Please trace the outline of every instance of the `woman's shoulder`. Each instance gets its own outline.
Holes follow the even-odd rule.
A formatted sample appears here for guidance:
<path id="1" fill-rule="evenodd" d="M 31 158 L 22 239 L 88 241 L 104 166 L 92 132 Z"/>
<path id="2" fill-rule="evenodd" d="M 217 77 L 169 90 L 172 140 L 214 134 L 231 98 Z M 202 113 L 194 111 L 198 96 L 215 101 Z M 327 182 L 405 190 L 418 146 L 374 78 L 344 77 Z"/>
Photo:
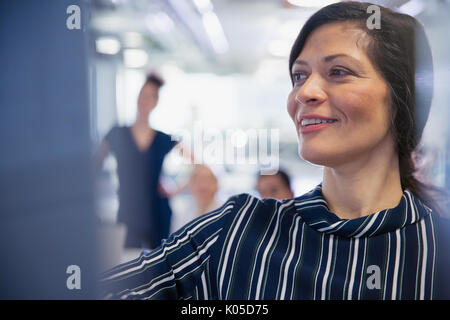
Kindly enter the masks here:
<path id="1" fill-rule="evenodd" d="M 295 213 L 295 199 L 286 199 L 280 200 L 273 198 L 260 198 L 254 195 L 247 193 L 239 193 L 228 199 L 229 203 L 233 203 L 233 210 L 229 213 L 234 219 L 238 218 L 242 219 L 249 218 L 252 216 L 257 215 L 263 220 L 269 218 L 275 214 L 282 212 L 280 211 L 286 212 L 294 210 Z"/>
<path id="2" fill-rule="evenodd" d="M 436 299 L 450 299 L 450 275 L 448 271 L 450 267 L 450 255 L 446 253 L 450 245 L 450 219 L 439 215 L 433 211 L 428 216 L 432 218 L 424 222 L 432 227 L 430 229 L 434 231 L 428 234 L 430 240 L 432 241 L 434 250 L 437 254 L 436 264 L 437 276 L 438 281 L 436 281 Z"/>
<path id="3" fill-rule="evenodd" d="M 240 193 L 229 197 L 221 206 L 214 210 L 204 214 L 189 223 L 176 232 L 185 232 L 191 229 L 195 229 L 201 233 L 210 234 L 216 230 L 221 229 L 229 229 L 238 224 L 244 224 L 254 216 L 258 216 L 258 221 L 267 221 L 276 215 L 284 216 L 292 214 L 293 215 L 298 212 L 298 206 L 310 201 L 316 199 L 314 189 L 312 191 L 297 197 L 280 200 L 272 198 L 260 198 L 249 193 Z M 199 229 L 204 229 L 204 233 Z"/>
<path id="4" fill-rule="evenodd" d="M 118 132 L 122 131 L 122 132 L 130 129 L 130 127 L 129 126 L 121 125 L 115 124 L 117 125 L 113 125 L 109 131 L 110 132 Z"/>
<path id="5" fill-rule="evenodd" d="M 154 129 L 155 133 L 155 138 L 156 144 L 157 144 L 164 147 L 161 148 L 166 152 L 170 151 L 175 145 L 179 141 L 171 135 L 163 131 L 156 129 Z"/>
<path id="6" fill-rule="evenodd" d="M 173 140 L 171 135 L 161 130 L 157 129 L 153 129 L 155 133 L 155 135 L 159 137 L 164 139 L 165 140 Z"/>
<path id="7" fill-rule="evenodd" d="M 432 222 L 434 228 L 438 229 L 439 234 L 443 237 L 445 238 L 446 242 L 450 244 L 450 218 L 442 216 L 437 213 L 433 211 L 431 211 L 430 215 Z"/>
<path id="8" fill-rule="evenodd" d="M 294 199 L 290 199 L 280 200 L 269 198 L 262 199 L 248 193 L 241 193 L 229 197 L 221 206 L 214 210 L 204 214 L 189 223 L 176 232 L 185 232 L 191 229 L 209 229 L 202 226 L 212 227 L 214 229 L 218 229 L 227 228 L 235 224 L 236 220 L 244 220 L 256 214 L 263 220 L 265 215 L 266 217 L 278 212 L 280 208 L 284 210 L 290 208 L 294 208 Z M 208 230 L 207 234 L 214 230 Z"/>
<path id="9" fill-rule="evenodd" d="M 122 135 L 125 131 L 129 129 L 129 127 L 125 126 L 113 125 L 115 126 L 112 126 L 105 136 L 105 139 L 108 140 L 117 138 L 117 136 Z"/>

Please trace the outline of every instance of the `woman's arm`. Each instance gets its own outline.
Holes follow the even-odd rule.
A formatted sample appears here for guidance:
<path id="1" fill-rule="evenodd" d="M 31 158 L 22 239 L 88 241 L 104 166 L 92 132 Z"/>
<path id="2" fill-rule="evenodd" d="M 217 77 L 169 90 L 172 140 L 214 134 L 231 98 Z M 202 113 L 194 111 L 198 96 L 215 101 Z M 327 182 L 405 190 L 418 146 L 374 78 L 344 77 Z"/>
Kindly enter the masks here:
<path id="1" fill-rule="evenodd" d="M 188 181 L 183 183 L 184 184 L 178 185 L 172 190 L 167 190 L 161 182 L 160 180 L 158 183 L 158 191 L 161 195 L 165 197 L 170 198 L 177 195 L 187 189 L 188 185 Z M 195 163 L 195 159 L 193 154 L 179 142 L 178 142 L 174 145 L 173 149 L 179 152 L 183 158 L 190 161 L 191 165 Z"/>
<path id="2" fill-rule="evenodd" d="M 107 155 L 109 154 L 110 150 L 109 144 L 108 144 L 106 140 L 102 140 L 96 152 L 95 159 L 95 166 L 96 172 L 99 172 L 101 169 L 103 165 L 103 163 Z"/>
<path id="3" fill-rule="evenodd" d="M 189 223 L 174 233 L 157 248 L 150 251 L 143 251 L 139 258 L 115 267 L 102 274 L 100 279 L 101 295 L 102 299 L 162 299 L 171 300 L 184 299 L 195 296 L 200 299 L 215 296 L 214 292 L 205 291 L 205 281 L 210 281 L 215 275 L 214 266 L 206 267 L 213 256 L 220 254 L 231 219 L 238 207 L 238 197 L 234 196 L 224 203 L 221 207 L 202 216 Z"/>
<path id="4" fill-rule="evenodd" d="M 190 150 L 185 147 L 179 142 L 174 146 L 174 149 L 178 151 L 182 156 L 184 158 L 187 160 L 189 160 L 191 164 L 192 164 L 196 163 L 195 160 L 194 154 L 190 152 Z"/>

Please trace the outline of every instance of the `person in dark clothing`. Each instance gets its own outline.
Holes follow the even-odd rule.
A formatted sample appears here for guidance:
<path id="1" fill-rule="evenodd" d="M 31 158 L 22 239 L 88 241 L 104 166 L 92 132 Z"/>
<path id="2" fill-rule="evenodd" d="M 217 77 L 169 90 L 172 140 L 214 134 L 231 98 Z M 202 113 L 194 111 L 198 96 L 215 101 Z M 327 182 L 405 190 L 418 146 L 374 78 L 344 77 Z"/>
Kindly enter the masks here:
<path id="1" fill-rule="evenodd" d="M 177 143 L 168 135 L 151 127 L 148 120 L 150 114 L 157 104 L 160 87 L 165 83 L 157 74 L 148 75 L 146 81 L 140 91 L 137 104 L 138 109 L 136 120 L 131 126 L 114 126 L 106 135 L 100 145 L 98 159 L 100 165 L 108 153 L 112 152 L 116 158 L 118 165 L 119 189 L 118 193 L 119 203 L 118 222 L 124 223 L 127 227 L 127 235 L 124 247 L 131 248 L 153 248 L 159 245 L 162 239 L 168 237 L 172 212 L 169 203 L 168 196 L 159 182 L 163 162 L 166 155 Z"/>
<path id="2" fill-rule="evenodd" d="M 279 169 L 276 174 L 272 175 L 258 175 L 257 181 L 256 188 L 259 194 L 263 198 L 274 198 L 280 200 L 295 197 L 291 187 L 289 175 L 283 170 Z"/>

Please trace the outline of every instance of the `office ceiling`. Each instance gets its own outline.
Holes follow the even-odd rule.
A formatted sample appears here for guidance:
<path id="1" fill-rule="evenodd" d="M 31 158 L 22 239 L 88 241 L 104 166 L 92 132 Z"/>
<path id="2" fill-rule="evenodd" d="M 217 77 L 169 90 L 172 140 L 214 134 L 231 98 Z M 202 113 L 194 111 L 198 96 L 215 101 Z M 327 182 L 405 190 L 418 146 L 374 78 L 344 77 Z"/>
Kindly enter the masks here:
<path id="1" fill-rule="evenodd" d="M 254 73 L 265 59 L 286 61 L 290 47 L 304 21 L 318 8 L 291 6 L 287 0 L 154 0 L 92 0 L 94 10 L 91 21 L 94 37 L 101 35 L 112 35 L 118 38 L 124 48 L 137 44 L 130 45 L 137 33 L 141 40 L 137 46 L 149 52 L 151 64 L 171 60 L 187 71 L 225 73 Z M 407 0 L 375 1 L 374 2 L 392 7 L 398 7 L 408 2 Z"/>

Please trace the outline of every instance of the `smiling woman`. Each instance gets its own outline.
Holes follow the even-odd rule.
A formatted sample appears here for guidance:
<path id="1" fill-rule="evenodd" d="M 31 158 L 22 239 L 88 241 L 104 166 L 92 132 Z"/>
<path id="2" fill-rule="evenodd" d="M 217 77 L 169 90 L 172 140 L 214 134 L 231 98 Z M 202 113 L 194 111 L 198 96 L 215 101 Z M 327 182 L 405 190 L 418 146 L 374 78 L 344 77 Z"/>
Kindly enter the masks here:
<path id="1" fill-rule="evenodd" d="M 366 29 L 368 3 L 342 2 L 323 8 L 310 17 L 302 29 L 292 49 L 289 64 L 293 86 L 288 98 L 288 112 L 294 122 L 298 135 L 300 156 L 310 162 L 324 167 L 323 182 L 308 193 L 296 198 L 283 200 L 259 199 L 245 193 L 232 197 L 220 208 L 204 215 L 177 231 L 157 249 L 144 253 L 137 259 L 106 272 L 102 280 L 106 297 L 126 299 L 424 299 L 450 299 L 450 256 L 441 253 L 450 245 L 450 222 L 437 214 L 435 203 L 424 191 L 424 185 L 415 178 L 412 154 L 420 140 L 430 107 L 432 87 L 432 71 L 431 52 L 422 26 L 412 17 L 381 7 L 381 29 Z"/>
<path id="2" fill-rule="evenodd" d="M 300 133 L 316 132 L 312 134 L 299 134 L 300 155 L 307 161 L 325 166 L 324 175 L 324 196 L 331 202 L 336 213 L 349 211 L 370 212 L 376 211 L 377 207 L 390 207 L 396 204 L 399 196 L 406 189 L 411 190 L 439 214 L 445 215 L 428 190 L 437 189 L 420 182 L 414 175 L 416 170 L 413 159 L 413 153 L 419 142 L 430 110 L 433 88 L 433 66 L 431 52 L 423 27 L 412 17 L 395 13 L 380 6 L 382 29 L 369 29 L 366 25 L 368 15 L 362 12 L 369 4 L 348 3 L 344 11 L 339 5 L 329 6 L 330 10 L 320 10 L 303 28 L 292 49 L 289 63 L 293 87 L 288 102 L 288 110 Z M 376 204 L 373 208 L 353 207 L 359 197 L 358 189 L 377 196 L 377 199 L 366 199 Z M 301 124 L 303 118 L 320 117 L 337 118 L 335 123 L 323 125 L 305 126 Z M 347 186 L 344 179 L 335 178 L 341 173 L 345 174 L 357 170 L 358 185 L 352 182 Z M 349 194 L 355 195 L 357 199 L 352 199 Z M 385 179 L 372 178 L 381 176 Z"/>
<path id="3" fill-rule="evenodd" d="M 304 159 L 313 163 L 325 166 L 323 188 L 325 198 L 329 200 L 332 211 L 341 217 L 352 218 L 395 206 L 402 195 L 399 176 L 398 159 L 395 148 L 394 138 L 391 132 L 389 91 L 387 82 L 383 78 L 366 53 L 367 38 L 354 22 L 329 23 L 319 27 L 310 33 L 299 56 L 293 63 L 292 70 L 293 88 L 288 99 L 288 110 L 298 129 L 300 154 Z M 378 195 L 371 197 L 366 194 Z"/>

